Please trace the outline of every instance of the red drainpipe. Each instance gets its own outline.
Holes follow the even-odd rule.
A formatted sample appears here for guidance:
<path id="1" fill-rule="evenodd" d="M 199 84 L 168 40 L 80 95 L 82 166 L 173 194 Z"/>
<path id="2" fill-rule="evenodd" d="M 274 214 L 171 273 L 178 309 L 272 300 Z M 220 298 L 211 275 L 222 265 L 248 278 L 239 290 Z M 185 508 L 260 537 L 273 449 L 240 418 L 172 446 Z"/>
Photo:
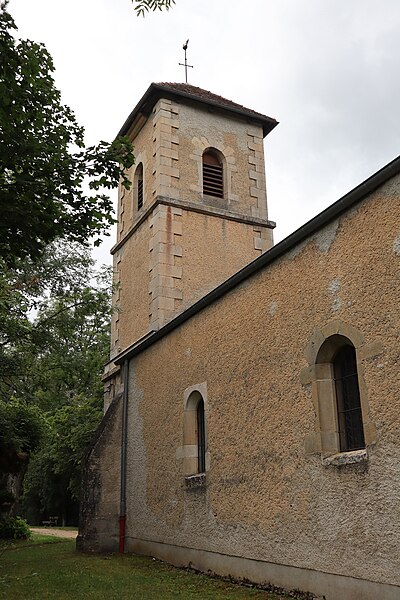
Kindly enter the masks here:
<path id="1" fill-rule="evenodd" d="M 119 520 L 119 552 L 120 554 L 124 554 L 125 548 L 125 532 L 126 516 L 124 515 L 120 515 Z"/>

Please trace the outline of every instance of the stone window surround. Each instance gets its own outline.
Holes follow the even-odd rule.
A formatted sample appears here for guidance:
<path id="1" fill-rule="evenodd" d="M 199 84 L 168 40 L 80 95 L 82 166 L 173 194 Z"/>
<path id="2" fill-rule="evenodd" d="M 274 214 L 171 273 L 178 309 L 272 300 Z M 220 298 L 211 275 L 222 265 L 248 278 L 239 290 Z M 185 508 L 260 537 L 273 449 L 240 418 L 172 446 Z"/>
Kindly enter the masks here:
<path id="1" fill-rule="evenodd" d="M 198 192 L 201 199 L 214 199 L 214 196 L 208 196 L 203 194 L 203 154 L 208 151 L 213 152 L 218 156 L 221 161 L 223 169 L 224 200 L 228 206 L 239 201 L 238 195 L 233 194 L 232 187 L 232 180 L 233 176 L 237 171 L 236 163 L 233 148 L 222 145 L 218 147 L 212 144 L 206 137 L 202 136 L 201 138 L 195 138 L 192 140 L 193 144 L 193 149 L 190 158 L 195 161 L 197 166 L 198 180 L 195 185 L 190 186 L 192 190 Z"/>
<path id="2" fill-rule="evenodd" d="M 191 489 L 206 486 L 206 474 L 209 468 L 210 462 L 210 457 L 207 444 L 208 436 L 207 428 L 209 408 L 207 394 L 207 384 L 205 382 L 188 387 L 184 390 L 183 409 L 183 446 L 177 449 L 177 458 L 182 459 L 183 463 L 183 471 L 186 489 Z M 198 451 L 197 428 L 197 405 L 200 398 L 204 401 L 205 430 L 206 450 L 205 456 L 206 473 L 198 473 Z"/>
<path id="3" fill-rule="evenodd" d="M 357 329 L 342 321 L 336 320 L 319 329 L 315 330 L 305 350 L 305 356 L 309 366 L 301 370 L 301 379 L 302 385 L 312 385 L 312 398 L 315 415 L 314 433 L 305 437 L 305 449 L 307 455 L 320 454 L 323 466 L 337 466 L 350 465 L 368 460 L 368 447 L 377 442 L 376 427 L 371 417 L 368 399 L 368 392 L 364 376 L 364 361 L 380 354 L 384 349 L 379 341 L 366 344 L 363 336 Z M 350 343 L 355 347 L 362 415 L 366 448 L 349 452 L 340 452 L 336 399 L 331 360 L 336 348 L 344 342 Z"/>

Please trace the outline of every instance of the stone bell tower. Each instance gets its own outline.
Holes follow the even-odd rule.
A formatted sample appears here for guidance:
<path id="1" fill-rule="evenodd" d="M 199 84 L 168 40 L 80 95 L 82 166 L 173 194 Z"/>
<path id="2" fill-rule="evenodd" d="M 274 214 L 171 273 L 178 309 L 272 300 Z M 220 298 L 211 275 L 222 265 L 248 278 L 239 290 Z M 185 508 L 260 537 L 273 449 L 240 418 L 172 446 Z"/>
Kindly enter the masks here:
<path id="1" fill-rule="evenodd" d="M 268 220 L 263 147 L 263 138 L 278 124 L 275 120 L 204 90 L 187 84 L 152 83 L 120 130 L 120 135 L 127 135 L 132 139 L 136 161 L 129 174 L 133 185 L 129 191 L 121 189 L 119 193 L 117 242 L 112 250 L 117 287 L 114 300 L 118 308 L 113 317 L 111 360 L 105 372 L 113 372 L 113 359 L 137 341 L 162 327 L 175 316 L 273 245 L 272 232 L 275 224 Z"/>

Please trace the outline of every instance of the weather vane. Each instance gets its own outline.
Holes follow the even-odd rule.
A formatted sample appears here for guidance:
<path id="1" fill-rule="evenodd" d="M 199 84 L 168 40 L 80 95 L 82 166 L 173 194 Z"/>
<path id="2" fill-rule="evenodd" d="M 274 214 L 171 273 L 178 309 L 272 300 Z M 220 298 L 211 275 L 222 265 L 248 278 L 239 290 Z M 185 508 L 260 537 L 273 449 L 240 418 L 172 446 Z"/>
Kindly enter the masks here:
<path id="1" fill-rule="evenodd" d="M 192 65 L 188 65 L 187 60 L 187 49 L 189 41 L 189 39 L 184 43 L 183 47 L 185 55 L 184 58 L 184 63 L 179 63 L 180 66 L 184 66 L 185 68 L 185 79 L 186 83 L 188 83 L 187 70 L 189 66 L 189 68 L 193 68 L 193 66 Z"/>

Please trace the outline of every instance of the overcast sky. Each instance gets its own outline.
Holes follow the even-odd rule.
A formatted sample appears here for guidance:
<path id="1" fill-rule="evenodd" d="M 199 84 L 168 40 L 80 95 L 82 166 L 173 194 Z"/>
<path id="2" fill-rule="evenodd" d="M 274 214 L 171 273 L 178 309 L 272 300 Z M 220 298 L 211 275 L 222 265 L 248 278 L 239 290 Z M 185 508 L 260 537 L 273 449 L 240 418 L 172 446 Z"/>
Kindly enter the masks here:
<path id="1" fill-rule="evenodd" d="M 397 156 L 400 151 L 400 0 L 185 0 L 178 0 L 172 11 L 148 14 L 145 19 L 136 17 L 130 0 L 11 0 L 9 8 L 19 28 L 19 36 L 43 42 L 53 57 L 56 69 L 55 78 L 64 102 L 71 107 L 86 130 L 86 143 L 92 144 L 101 139 L 111 140 L 152 81 L 184 81 L 182 44 L 189 37 L 188 60 L 195 68 L 189 70 L 189 82 L 275 118 L 281 122 L 265 140 L 269 218 L 277 222 L 274 241 L 279 241 Z M 101 258 L 105 260 L 113 239 L 103 245 Z"/>

